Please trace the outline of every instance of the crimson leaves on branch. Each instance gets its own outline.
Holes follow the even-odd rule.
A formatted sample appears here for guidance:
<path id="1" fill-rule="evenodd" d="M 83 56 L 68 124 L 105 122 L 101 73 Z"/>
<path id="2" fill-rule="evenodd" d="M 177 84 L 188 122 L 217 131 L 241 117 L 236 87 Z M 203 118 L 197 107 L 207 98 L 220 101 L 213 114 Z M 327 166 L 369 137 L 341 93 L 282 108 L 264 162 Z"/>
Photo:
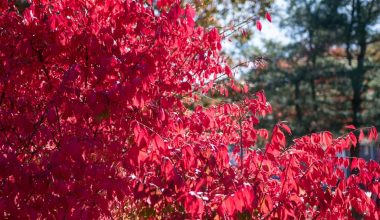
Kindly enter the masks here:
<path id="1" fill-rule="evenodd" d="M 231 76 L 231 71 L 219 54 L 221 37 L 216 29 L 206 30 L 194 25 L 194 11 L 190 5 L 181 5 L 178 1 L 162 0 L 152 5 L 152 1 L 111 0 L 75 1 L 34 1 L 22 12 L 17 10 L 12 1 L 1 0 L 0 8 L 0 218 L 22 218 L 90 219 L 103 217 L 148 218 L 240 218 L 244 217 L 294 219 L 317 218 L 340 218 L 357 215 L 370 219 L 378 219 L 379 209 L 374 198 L 379 197 L 380 164 L 357 159 L 338 158 L 336 154 L 356 144 L 355 130 L 344 136 L 335 138 L 327 131 L 295 139 L 290 146 L 286 144 L 286 137 L 291 131 L 285 123 L 279 123 L 270 131 L 256 128 L 260 118 L 272 111 L 262 91 L 236 104 L 222 104 L 205 108 L 197 105 L 192 111 L 185 107 L 185 100 L 196 96 L 195 91 L 213 89 L 214 79 L 223 74 Z M 371 128 L 360 132 L 360 138 L 377 139 L 376 129 Z M 265 143 L 265 150 L 256 148 L 258 140 Z M 354 174 L 347 176 L 344 171 L 355 169 Z"/>

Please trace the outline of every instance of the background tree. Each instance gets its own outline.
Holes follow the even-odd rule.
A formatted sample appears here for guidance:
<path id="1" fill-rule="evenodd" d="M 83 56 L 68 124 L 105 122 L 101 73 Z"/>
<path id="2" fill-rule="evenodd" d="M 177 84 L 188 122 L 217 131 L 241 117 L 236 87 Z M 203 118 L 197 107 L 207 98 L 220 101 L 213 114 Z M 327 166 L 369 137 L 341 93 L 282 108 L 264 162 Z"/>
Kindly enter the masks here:
<path id="1" fill-rule="evenodd" d="M 298 123 L 296 133 L 301 134 L 307 132 L 329 128 L 337 132 L 346 124 L 353 124 L 357 126 L 374 122 L 378 124 L 380 120 L 375 110 L 377 93 L 374 85 L 377 80 L 378 70 L 378 62 L 375 58 L 375 53 L 367 53 L 368 48 L 372 51 L 376 50 L 376 44 L 379 34 L 376 24 L 379 20 L 378 1 L 290 1 L 287 11 L 289 18 L 284 20 L 283 27 L 292 34 L 294 42 L 284 47 L 272 46 L 273 50 L 267 50 L 267 56 L 273 59 L 269 68 L 265 74 L 255 72 L 249 76 L 258 88 L 266 87 L 267 94 L 272 97 L 271 93 L 276 96 L 281 93 L 293 94 L 289 101 L 284 100 L 278 103 L 280 109 L 289 109 L 284 112 L 290 118 L 297 119 Z M 352 148 L 351 155 L 359 156 L 359 148 Z M 289 90 L 289 83 L 294 88 Z M 288 104 L 293 102 L 293 108 Z M 262 84 L 258 85 L 261 80 Z"/>

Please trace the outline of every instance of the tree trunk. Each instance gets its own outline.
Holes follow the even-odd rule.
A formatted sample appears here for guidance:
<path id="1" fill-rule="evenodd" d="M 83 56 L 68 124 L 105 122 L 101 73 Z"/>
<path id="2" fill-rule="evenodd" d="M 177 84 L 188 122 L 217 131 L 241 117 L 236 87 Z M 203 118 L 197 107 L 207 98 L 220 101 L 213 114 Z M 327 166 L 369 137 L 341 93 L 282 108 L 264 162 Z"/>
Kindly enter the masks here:
<path id="1" fill-rule="evenodd" d="M 296 81 L 295 84 L 295 104 L 297 120 L 300 125 L 302 125 L 302 121 L 303 119 L 301 107 L 300 103 L 301 99 L 300 88 L 300 81 Z"/>
<path id="2" fill-rule="evenodd" d="M 315 113 L 314 113 L 315 115 L 318 110 L 318 106 L 316 98 L 316 96 L 315 83 L 313 77 L 310 81 L 311 92 L 312 94 L 313 109 Z"/>
<path id="3" fill-rule="evenodd" d="M 357 71 L 353 71 L 351 78 L 351 83 L 353 91 L 352 106 L 352 123 L 356 128 L 360 127 L 360 123 L 359 118 L 362 100 L 361 98 L 362 90 L 363 77 L 362 76 L 363 73 L 361 72 L 357 69 Z M 350 156 L 353 157 L 359 157 L 360 153 L 360 144 L 358 143 L 357 142 L 357 146 L 352 146 L 350 150 Z"/>
<path id="4" fill-rule="evenodd" d="M 350 76 L 353 93 L 352 104 L 352 123 L 357 127 L 361 126 L 359 115 L 360 117 L 361 106 L 362 100 L 361 96 L 363 92 L 364 82 L 364 77 L 366 70 L 364 66 L 365 57 L 367 46 L 367 33 L 365 20 L 362 15 L 361 10 L 363 9 L 360 0 L 356 0 L 356 13 L 358 24 L 356 30 L 358 35 L 358 39 L 359 53 L 357 57 L 357 64 L 356 68 L 352 71 Z M 358 157 L 360 154 L 359 142 L 356 147 L 351 147 L 350 152 L 350 157 Z"/>

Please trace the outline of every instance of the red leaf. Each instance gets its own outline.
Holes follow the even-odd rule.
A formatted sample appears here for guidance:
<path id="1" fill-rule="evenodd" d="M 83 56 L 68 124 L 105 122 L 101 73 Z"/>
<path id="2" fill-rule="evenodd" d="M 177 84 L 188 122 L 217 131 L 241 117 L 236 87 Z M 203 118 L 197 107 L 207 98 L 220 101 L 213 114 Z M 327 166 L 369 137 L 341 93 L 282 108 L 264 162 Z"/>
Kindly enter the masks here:
<path id="1" fill-rule="evenodd" d="M 56 29 L 58 21 L 57 22 L 57 17 L 54 15 L 50 17 L 49 20 L 49 25 L 51 30 L 54 31 Z"/>
<path id="2" fill-rule="evenodd" d="M 279 130 L 274 134 L 274 137 L 276 141 L 276 143 L 280 144 L 281 146 L 285 146 L 286 142 L 285 136 L 283 132 Z"/>
<path id="3" fill-rule="evenodd" d="M 139 165 L 143 162 L 148 158 L 148 154 L 147 153 L 143 151 L 139 151 L 137 161 Z"/>
<path id="4" fill-rule="evenodd" d="M 188 195 L 185 200 L 185 204 L 184 204 L 186 212 L 190 214 L 191 214 L 192 217 L 202 214 L 204 211 L 204 206 L 203 201 L 199 198 L 196 197 L 192 195 Z"/>
<path id="5" fill-rule="evenodd" d="M 193 25 L 194 27 L 194 17 L 196 13 L 194 9 L 191 5 L 187 4 L 186 7 L 185 12 L 188 24 L 192 27 Z"/>
<path id="6" fill-rule="evenodd" d="M 233 74 L 229 66 L 226 66 L 224 69 L 225 72 L 228 77 L 232 77 Z"/>
<path id="7" fill-rule="evenodd" d="M 374 141 L 377 141 L 378 139 L 378 133 L 376 128 L 374 128 L 376 127 L 372 128 L 374 136 Z"/>
<path id="8" fill-rule="evenodd" d="M 260 21 L 261 20 L 257 20 L 256 23 L 256 27 L 260 32 L 262 29 L 262 25 Z"/>
<path id="9" fill-rule="evenodd" d="M 258 131 L 257 129 L 257 134 L 263 138 L 266 139 L 268 138 L 268 131 L 265 129 L 259 129 Z"/>
<path id="10" fill-rule="evenodd" d="M 351 162 L 350 170 L 351 168 L 351 170 L 355 168 L 359 168 L 359 165 L 358 158 L 353 158 Z"/>
<path id="11" fill-rule="evenodd" d="M 359 143 L 362 142 L 362 141 L 365 136 L 364 135 L 363 130 L 360 130 L 359 138 L 358 139 Z"/>
<path id="12" fill-rule="evenodd" d="M 319 143 L 321 139 L 321 135 L 319 134 L 314 133 L 311 135 L 311 139 L 312 143 L 317 144 Z"/>
<path id="13" fill-rule="evenodd" d="M 267 101 L 263 90 L 262 90 L 258 92 L 254 95 L 259 99 L 257 100 L 263 103 L 266 104 Z"/>
<path id="14" fill-rule="evenodd" d="M 364 213 L 365 209 L 365 207 L 362 202 L 359 202 L 359 199 L 355 198 L 352 201 L 351 199 L 351 204 L 354 209 L 359 213 L 361 214 Z"/>
<path id="15" fill-rule="evenodd" d="M 265 18 L 270 22 L 272 22 L 272 20 L 271 16 L 269 12 L 266 12 L 265 14 Z"/>
<path id="16" fill-rule="evenodd" d="M 322 140 L 325 145 L 326 146 L 330 146 L 332 142 L 333 137 L 331 133 L 332 132 L 326 131 L 322 133 Z"/>
<path id="17" fill-rule="evenodd" d="M 248 93 L 248 86 L 246 83 L 243 87 L 243 93 L 246 94 Z"/>
<path id="18" fill-rule="evenodd" d="M 159 150 L 164 150 L 165 148 L 165 144 L 161 137 L 157 134 L 155 134 L 152 139 L 153 148 Z"/>
<path id="19" fill-rule="evenodd" d="M 244 196 L 244 201 L 245 207 L 249 209 L 251 208 L 254 201 L 255 195 L 254 197 L 254 192 L 252 188 L 247 186 L 242 189 L 242 193 Z"/>
<path id="20" fill-rule="evenodd" d="M 196 14 L 196 13 L 193 7 L 189 4 L 187 4 L 186 7 L 185 11 L 186 15 L 187 16 L 193 18 Z"/>
<path id="21" fill-rule="evenodd" d="M 289 126 L 283 122 L 282 122 L 278 125 L 285 130 L 288 134 L 291 134 L 291 130 Z"/>
<path id="22" fill-rule="evenodd" d="M 347 168 L 349 165 L 349 159 L 347 158 L 343 158 L 343 166 Z"/>
<path id="23" fill-rule="evenodd" d="M 165 157 L 161 163 L 161 172 L 162 170 L 167 181 L 171 181 L 174 177 L 174 170 L 173 172 L 174 167 L 172 163 L 169 159 L 166 158 Z"/>
<path id="24" fill-rule="evenodd" d="M 187 91 L 191 90 L 191 85 L 187 82 L 182 82 L 180 85 L 181 89 L 185 91 Z"/>
<path id="25" fill-rule="evenodd" d="M 349 137 L 353 146 L 356 147 L 357 143 L 357 139 L 353 132 L 350 132 L 349 135 Z"/>
<path id="26" fill-rule="evenodd" d="M 345 126 L 346 129 L 350 129 L 354 130 L 357 128 L 353 125 L 349 125 Z"/>
<path id="27" fill-rule="evenodd" d="M 368 137 L 370 141 L 374 141 L 376 142 L 378 138 L 378 134 L 376 128 L 374 127 L 370 129 L 369 133 L 369 137 Z"/>
<path id="28" fill-rule="evenodd" d="M 217 164 L 220 169 L 223 169 L 229 166 L 229 159 L 228 150 L 225 146 L 221 146 L 218 148 L 217 155 Z"/>
<path id="29" fill-rule="evenodd" d="M 280 149 L 280 146 L 277 144 L 269 144 L 266 146 L 267 150 L 267 156 L 270 157 L 271 160 L 275 160 L 276 157 L 281 153 L 279 149 Z"/>
<path id="30" fill-rule="evenodd" d="M 166 116 L 165 115 L 165 111 L 162 107 L 161 109 L 160 107 L 159 116 L 160 121 L 165 121 Z"/>
<path id="31" fill-rule="evenodd" d="M 140 126 L 141 125 L 137 122 L 135 122 L 135 125 L 133 130 L 134 132 L 134 137 L 135 143 L 139 146 L 146 143 L 147 139 L 147 132 L 144 127 Z"/>
<path id="32" fill-rule="evenodd" d="M 201 188 L 206 182 L 206 179 L 204 178 L 202 178 L 197 184 L 194 190 L 196 191 L 194 192 L 198 192 Z"/>
<path id="33" fill-rule="evenodd" d="M 380 183 L 378 182 L 374 182 L 374 183 L 370 185 L 369 189 L 377 196 L 380 197 Z"/>
<path id="34" fill-rule="evenodd" d="M 220 208 L 222 209 L 221 212 L 222 215 L 232 216 L 235 213 L 236 209 L 236 204 L 233 197 L 229 196 L 230 197 L 226 197 L 228 198 L 224 200 Z"/>
<path id="35" fill-rule="evenodd" d="M 24 19 L 27 25 L 31 24 L 34 19 L 36 19 L 36 17 L 34 15 L 35 11 L 34 7 L 28 7 L 27 6 L 27 10 L 26 8 L 23 14 Z M 33 4 L 31 5 L 33 6 Z"/>
<path id="36" fill-rule="evenodd" d="M 264 214 L 266 214 L 270 212 L 273 208 L 273 204 L 272 199 L 269 195 L 265 195 L 265 198 L 264 196 L 263 201 L 260 207 L 260 211 Z"/>

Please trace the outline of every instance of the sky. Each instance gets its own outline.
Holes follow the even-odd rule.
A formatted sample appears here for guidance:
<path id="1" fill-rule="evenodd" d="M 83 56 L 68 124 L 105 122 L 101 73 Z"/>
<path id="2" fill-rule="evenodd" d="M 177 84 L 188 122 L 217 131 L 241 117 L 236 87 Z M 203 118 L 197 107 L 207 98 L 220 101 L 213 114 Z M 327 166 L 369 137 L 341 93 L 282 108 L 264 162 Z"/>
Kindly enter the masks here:
<path id="1" fill-rule="evenodd" d="M 276 16 L 272 16 L 272 23 L 271 23 L 267 21 L 261 23 L 263 23 L 263 27 L 261 32 L 260 32 L 256 30 L 254 34 L 255 34 L 254 38 L 253 39 L 253 45 L 257 46 L 258 47 L 262 47 L 264 46 L 263 41 L 266 40 L 273 40 L 274 42 L 278 42 L 282 44 L 286 44 L 290 42 L 291 40 L 286 34 L 284 31 L 282 31 L 279 25 L 281 17 L 282 18 L 286 18 L 286 15 L 285 10 L 287 6 L 287 4 L 285 0 L 276 0 L 274 5 L 272 11 L 275 11 L 277 15 Z"/>
<path id="2" fill-rule="evenodd" d="M 265 51 L 265 41 L 272 41 L 281 45 L 285 45 L 291 42 L 291 38 L 284 30 L 280 28 L 280 19 L 286 19 L 286 12 L 287 4 L 286 0 L 276 0 L 272 8 L 272 22 L 267 21 L 265 18 L 260 18 L 262 25 L 262 31 L 257 30 L 255 24 L 250 22 L 249 26 L 253 32 L 253 36 L 250 41 L 246 43 L 245 48 L 258 48 L 262 51 Z M 222 40 L 222 47 L 223 49 L 233 61 L 235 64 L 244 62 L 249 61 L 250 57 L 245 56 L 247 55 L 242 54 L 240 50 L 236 50 L 236 44 L 227 40 Z M 237 68 L 234 72 L 235 77 L 238 79 L 252 68 L 253 63 L 249 63 L 251 64 L 246 68 L 242 67 Z M 260 56 L 264 54 L 255 54 L 255 56 Z"/>
<path id="3" fill-rule="evenodd" d="M 287 4 L 286 0 L 276 0 L 272 8 L 272 12 L 274 12 L 272 18 L 272 23 L 268 21 L 264 18 L 260 18 L 263 27 L 261 31 L 257 30 L 255 24 L 251 23 L 250 25 L 253 32 L 253 38 L 247 44 L 247 46 L 252 47 L 256 47 L 262 50 L 266 49 L 265 48 L 265 41 L 271 41 L 276 42 L 280 44 L 287 44 L 291 42 L 291 38 L 285 33 L 285 31 L 280 28 L 280 19 L 286 18 L 286 10 Z M 222 43 L 223 48 L 230 56 L 234 50 L 235 52 L 235 46 L 234 42 L 231 42 L 225 39 Z M 232 57 L 239 60 L 246 58 L 240 54 L 234 54 Z"/>

